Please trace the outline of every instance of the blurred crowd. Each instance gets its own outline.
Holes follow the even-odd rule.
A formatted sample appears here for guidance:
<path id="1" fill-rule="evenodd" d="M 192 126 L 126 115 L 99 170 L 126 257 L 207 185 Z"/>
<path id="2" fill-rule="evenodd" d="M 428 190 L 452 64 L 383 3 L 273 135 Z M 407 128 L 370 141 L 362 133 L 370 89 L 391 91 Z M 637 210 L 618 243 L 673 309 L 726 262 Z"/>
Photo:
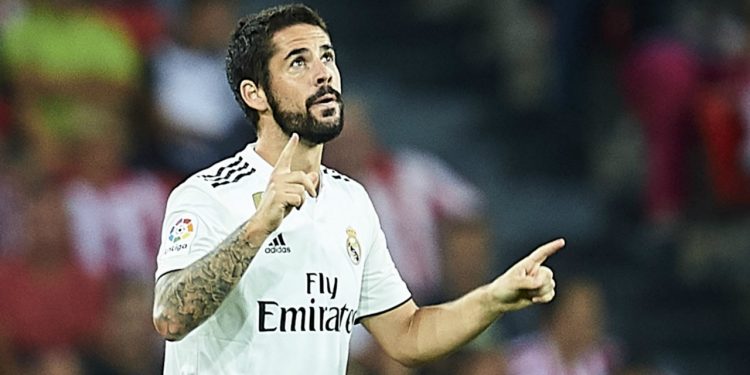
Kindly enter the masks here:
<path id="1" fill-rule="evenodd" d="M 323 162 L 365 185 L 380 216 L 394 261 L 419 305 L 449 300 L 489 280 L 535 246 L 557 236 L 567 237 L 569 246 L 553 260 L 559 294 L 553 303 L 506 317 L 462 351 L 422 369 L 407 369 L 387 359 L 363 330 L 354 331 L 349 374 L 540 374 L 744 374 L 750 372 L 750 285 L 745 265 L 750 263 L 750 5 L 742 0 L 466 0 L 353 2 L 308 1 L 328 22 L 343 74 L 346 121 L 342 136 L 327 146 Z M 185 177 L 236 151 L 255 138 L 225 83 L 224 58 L 227 40 L 238 16 L 276 3 L 268 0 L 5 0 L 0 3 L 0 374 L 160 374 L 163 345 L 151 325 L 153 277 L 167 195 Z"/>
<path id="2" fill-rule="evenodd" d="M 164 209 L 169 191 L 181 178 L 231 153 L 251 137 L 225 83 L 223 63 L 227 35 L 231 32 L 237 13 L 236 4 L 225 1 L 185 1 L 175 13 L 152 1 L 61 1 L 33 0 L 4 2 L 0 11 L 0 51 L 2 68 L 0 98 L 0 191 L 2 206 L 0 221 L 0 298 L 3 302 L 0 326 L 0 373 L 59 374 L 146 374 L 159 372 L 163 346 L 152 327 L 150 315 L 156 252 L 159 246 Z"/>

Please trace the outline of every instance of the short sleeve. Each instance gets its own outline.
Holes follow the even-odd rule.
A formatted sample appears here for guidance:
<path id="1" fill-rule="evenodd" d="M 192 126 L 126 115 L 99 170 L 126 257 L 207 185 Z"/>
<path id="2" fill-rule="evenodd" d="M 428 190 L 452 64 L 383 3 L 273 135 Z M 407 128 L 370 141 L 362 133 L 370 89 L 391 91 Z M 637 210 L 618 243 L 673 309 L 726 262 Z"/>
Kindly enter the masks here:
<path id="1" fill-rule="evenodd" d="M 411 299 L 411 294 L 396 268 L 388 250 L 385 237 L 374 209 L 368 197 L 370 214 L 372 218 L 373 231 L 374 235 L 372 243 L 366 256 L 362 281 L 362 289 L 360 297 L 357 322 L 364 318 L 384 313 L 400 306 Z"/>
<path id="2" fill-rule="evenodd" d="M 168 200 L 165 217 L 162 227 L 161 242 L 157 258 L 157 264 L 156 279 L 169 272 L 185 268 L 211 251 L 230 233 L 220 218 L 229 216 L 225 208 L 212 196 L 195 186 L 185 186 L 175 189 Z"/>

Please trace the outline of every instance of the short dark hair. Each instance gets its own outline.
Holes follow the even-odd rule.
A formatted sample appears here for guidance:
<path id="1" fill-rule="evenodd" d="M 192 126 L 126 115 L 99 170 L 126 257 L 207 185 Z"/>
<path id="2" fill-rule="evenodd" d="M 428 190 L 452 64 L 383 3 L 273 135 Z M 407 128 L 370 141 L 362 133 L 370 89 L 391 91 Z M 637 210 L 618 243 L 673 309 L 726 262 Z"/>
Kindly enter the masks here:
<path id="1" fill-rule="evenodd" d="M 247 78 L 260 87 L 268 91 L 270 78 L 269 61 L 274 52 L 272 40 L 275 33 L 290 26 L 301 24 L 307 24 L 319 27 L 328 33 L 327 25 L 317 12 L 302 4 L 290 4 L 271 7 L 258 13 L 245 16 L 240 19 L 230 41 L 226 61 L 226 71 L 228 82 L 235 98 L 245 114 L 257 131 L 257 123 L 259 119 L 259 115 L 257 111 L 251 108 L 243 101 L 240 90 L 240 83 Z"/>

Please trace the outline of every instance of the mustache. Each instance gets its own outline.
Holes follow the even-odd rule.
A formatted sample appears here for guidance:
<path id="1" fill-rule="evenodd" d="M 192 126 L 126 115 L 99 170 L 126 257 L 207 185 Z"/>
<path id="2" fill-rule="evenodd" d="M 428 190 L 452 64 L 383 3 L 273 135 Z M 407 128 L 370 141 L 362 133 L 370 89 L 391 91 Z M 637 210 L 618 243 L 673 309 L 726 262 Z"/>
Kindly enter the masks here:
<path id="1" fill-rule="evenodd" d="M 335 101 L 339 103 L 342 102 L 341 98 L 341 94 L 336 90 L 330 86 L 323 86 L 318 89 L 318 91 L 307 99 L 305 103 L 308 110 L 318 99 L 324 96 L 331 94 L 335 96 Z"/>

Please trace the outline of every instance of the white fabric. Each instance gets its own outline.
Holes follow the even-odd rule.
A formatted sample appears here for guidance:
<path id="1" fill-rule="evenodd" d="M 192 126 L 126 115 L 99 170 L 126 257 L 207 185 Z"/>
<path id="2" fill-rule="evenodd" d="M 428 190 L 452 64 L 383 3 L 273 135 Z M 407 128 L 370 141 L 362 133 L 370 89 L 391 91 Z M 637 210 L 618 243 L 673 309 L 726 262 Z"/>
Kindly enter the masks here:
<path id="1" fill-rule="evenodd" d="M 355 319 L 389 310 L 408 300 L 410 294 L 392 262 L 377 217 L 367 194 L 359 184 L 325 167 L 321 177 L 320 195 L 316 198 L 308 197 L 301 210 L 292 210 L 279 229 L 270 235 L 237 286 L 213 316 L 180 341 L 166 343 L 165 374 L 345 374 L 351 330 Z M 245 150 L 191 177 L 173 191 L 168 202 L 156 275 L 183 268 L 207 254 L 254 213 L 253 195 L 265 190 L 272 168 L 249 145 Z M 358 247 L 359 262 L 347 247 Z"/>

